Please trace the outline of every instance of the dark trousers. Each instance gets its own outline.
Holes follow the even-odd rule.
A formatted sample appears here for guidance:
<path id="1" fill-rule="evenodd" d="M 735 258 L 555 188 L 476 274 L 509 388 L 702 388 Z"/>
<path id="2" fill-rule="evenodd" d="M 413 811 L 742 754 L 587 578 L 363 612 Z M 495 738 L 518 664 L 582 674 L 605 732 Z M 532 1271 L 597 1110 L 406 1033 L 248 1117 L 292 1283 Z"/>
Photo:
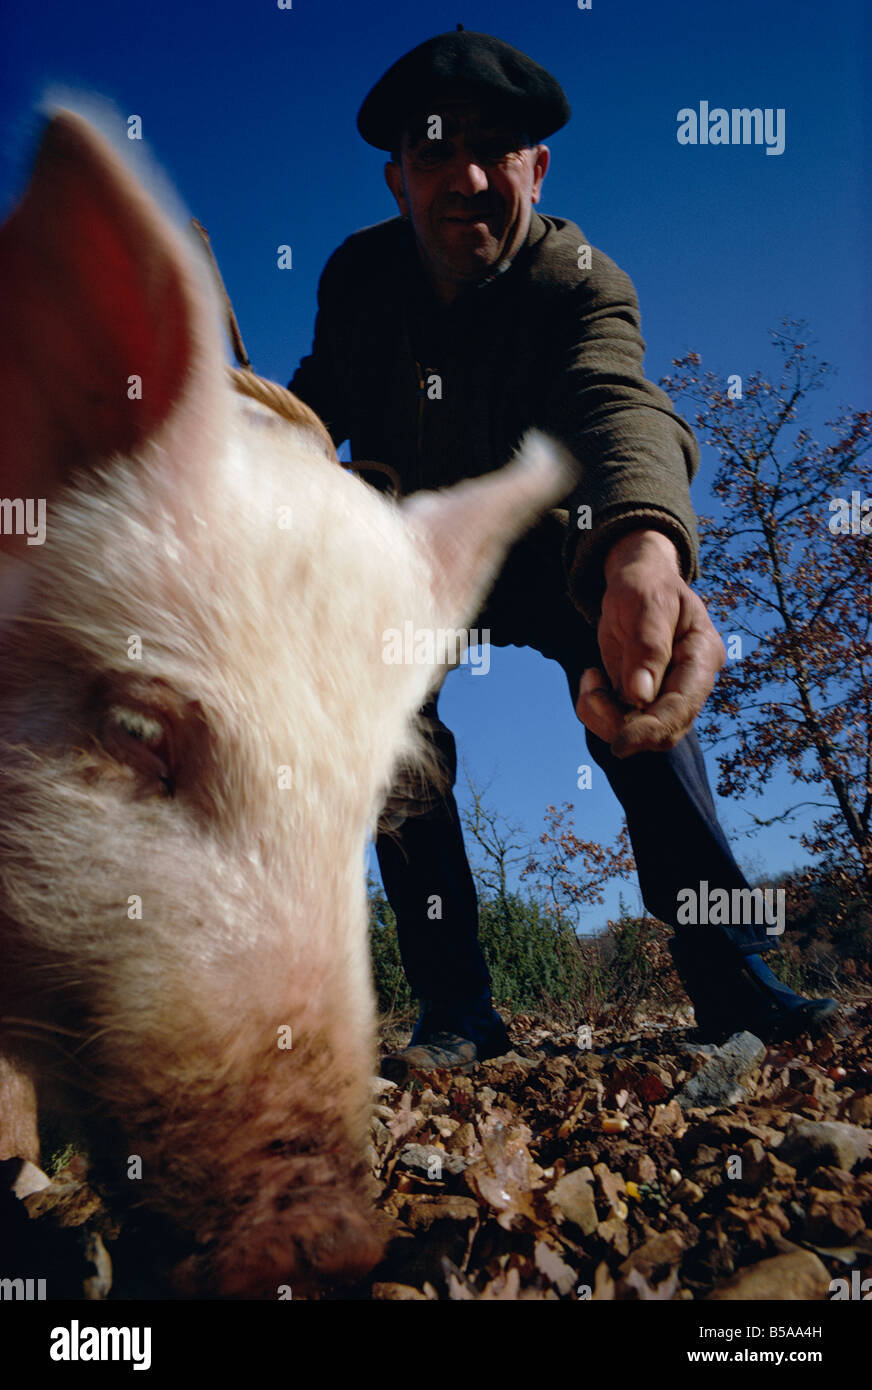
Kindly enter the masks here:
<path id="1" fill-rule="evenodd" d="M 430 738 L 448 775 L 444 788 L 393 831 L 377 835 L 376 846 L 385 892 L 397 920 L 400 951 L 411 990 L 417 998 L 449 1002 L 477 995 L 490 986 L 490 976 L 477 938 L 478 902 L 453 793 L 457 764 L 455 738 L 438 717 L 438 694 L 424 708 Z M 585 730 L 590 757 L 601 767 L 626 814 L 643 900 L 649 912 L 684 933 L 717 933 L 742 955 L 764 952 L 775 946 L 764 925 L 682 927 L 676 922 L 680 891 L 708 882 L 709 890 L 748 888 L 718 822 L 697 736 L 693 730 L 669 753 L 643 753 L 619 761 L 602 740 Z M 513 550 L 485 610 L 471 626 L 489 629 L 491 645 L 528 646 L 562 665 L 574 708 L 583 670 L 592 665 L 603 668 L 595 633 L 567 596 L 551 519 Z M 428 912 L 435 894 L 441 901 L 441 918 L 433 921 Z"/>

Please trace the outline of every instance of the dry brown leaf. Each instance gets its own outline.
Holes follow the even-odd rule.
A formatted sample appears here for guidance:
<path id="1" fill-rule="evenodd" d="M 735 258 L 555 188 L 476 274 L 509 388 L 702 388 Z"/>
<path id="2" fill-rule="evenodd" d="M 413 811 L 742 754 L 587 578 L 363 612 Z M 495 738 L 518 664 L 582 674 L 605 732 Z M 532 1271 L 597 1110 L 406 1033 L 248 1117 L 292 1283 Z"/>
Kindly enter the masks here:
<path id="1" fill-rule="evenodd" d="M 400 1104 L 393 1117 L 386 1125 L 397 1143 L 403 1138 L 418 1128 L 424 1120 L 423 1112 L 419 1109 L 412 1109 L 411 1091 L 405 1091 L 402 1096 Z"/>
<path id="2" fill-rule="evenodd" d="M 572 1268 L 561 1258 L 560 1254 L 544 1241 L 540 1240 L 536 1242 L 534 1257 L 536 1266 L 540 1271 L 558 1290 L 562 1294 L 567 1294 L 574 1286 L 576 1282 L 576 1275 Z"/>
<path id="3" fill-rule="evenodd" d="M 656 1286 L 649 1285 L 643 1274 L 637 1269 L 633 1269 L 624 1281 L 625 1285 L 636 1292 L 640 1301 L 667 1301 L 672 1300 L 678 1288 L 679 1281 L 677 1268 L 673 1268 L 663 1280 Z"/>

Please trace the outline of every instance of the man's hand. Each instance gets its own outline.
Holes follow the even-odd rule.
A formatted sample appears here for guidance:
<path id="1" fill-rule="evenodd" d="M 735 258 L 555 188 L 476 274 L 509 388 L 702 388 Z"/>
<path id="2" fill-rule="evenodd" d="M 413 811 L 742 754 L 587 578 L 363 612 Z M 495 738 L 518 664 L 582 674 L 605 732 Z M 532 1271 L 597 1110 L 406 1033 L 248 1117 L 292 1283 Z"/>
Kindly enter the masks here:
<path id="1" fill-rule="evenodd" d="M 726 660 L 725 648 L 702 603 L 681 577 L 676 549 L 669 539 L 657 531 L 639 530 L 622 537 L 609 551 L 604 567 L 606 586 L 597 636 L 606 672 L 594 667 L 584 671 L 576 710 L 584 725 L 606 742 L 619 758 L 642 751 L 671 749 L 688 732 L 711 691 L 717 673 Z"/>

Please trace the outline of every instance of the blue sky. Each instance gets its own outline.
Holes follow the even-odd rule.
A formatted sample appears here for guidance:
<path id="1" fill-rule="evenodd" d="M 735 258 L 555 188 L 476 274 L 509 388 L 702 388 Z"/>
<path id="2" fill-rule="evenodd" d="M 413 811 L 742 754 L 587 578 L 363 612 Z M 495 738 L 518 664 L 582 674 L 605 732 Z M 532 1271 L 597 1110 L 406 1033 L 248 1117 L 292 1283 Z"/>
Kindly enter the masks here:
<path id="1" fill-rule="evenodd" d="M 722 376 L 774 365 L 767 332 L 784 314 L 808 319 L 820 355 L 840 368 L 831 388 L 815 397 L 812 420 L 819 425 L 843 403 L 867 406 L 872 308 L 869 148 L 869 27 L 865 0 L 823 5 L 811 0 L 737 0 L 725 6 L 690 0 L 594 0 L 590 12 L 567 0 L 378 4 L 299 0 L 287 11 L 266 0 L 193 4 L 153 0 L 146 6 L 45 0 L 37 7 L 7 7 L 0 24 L 0 198 L 5 212 L 23 181 L 35 131 L 34 108 L 55 84 L 102 94 L 122 113 L 142 116 L 144 138 L 187 206 L 208 227 L 256 369 L 285 383 L 310 345 L 318 276 L 330 252 L 350 232 L 394 214 L 379 155 L 356 134 L 355 114 L 369 87 L 402 52 L 459 22 L 513 42 L 553 72 L 568 93 L 574 119 L 548 142 L 553 153 L 540 210 L 571 219 L 632 276 L 640 298 L 648 375 L 657 381 L 674 358 L 693 348 Z M 592 791 L 575 791 L 576 766 L 588 758 L 560 669 L 529 652 L 494 649 L 487 678 L 456 671 L 447 681 L 440 707 L 475 775 L 494 778 L 490 798 L 510 818 L 538 834 L 547 802 L 576 801 L 579 834 L 608 839 L 620 825 L 620 811 L 597 770 Z M 677 112 L 700 103 L 785 109 L 785 153 L 769 157 L 762 146 L 679 146 Z M 803 858 L 785 828 L 735 841 L 737 853 L 754 873 L 776 873 Z M 693 495 L 698 510 L 706 510 L 713 455 L 706 451 Z M 776 780 L 758 814 L 784 807 L 790 786 Z M 747 822 L 738 802 L 720 806 L 728 830 Z M 293 247 L 293 271 L 276 269 L 276 246 Z M 587 930 L 604 920 L 604 909 L 591 909 L 582 920 Z"/>

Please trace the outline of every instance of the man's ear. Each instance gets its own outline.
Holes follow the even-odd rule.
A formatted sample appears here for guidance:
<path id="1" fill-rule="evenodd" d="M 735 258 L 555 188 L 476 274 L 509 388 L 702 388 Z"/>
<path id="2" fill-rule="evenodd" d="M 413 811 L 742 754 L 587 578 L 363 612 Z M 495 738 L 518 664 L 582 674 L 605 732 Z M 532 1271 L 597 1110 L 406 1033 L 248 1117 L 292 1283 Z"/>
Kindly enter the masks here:
<path id="1" fill-rule="evenodd" d="M 405 196 L 401 165 L 390 161 L 384 165 L 385 180 L 398 205 L 401 216 L 408 217 L 409 213 L 408 203 Z"/>
<path id="2" fill-rule="evenodd" d="M 541 193 L 542 183 L 550 163 L 550 149 L 545 145 L 541 144 L 534 148 L 533 185 L 531 195 L 532 204 L 538 203 Z"/>

